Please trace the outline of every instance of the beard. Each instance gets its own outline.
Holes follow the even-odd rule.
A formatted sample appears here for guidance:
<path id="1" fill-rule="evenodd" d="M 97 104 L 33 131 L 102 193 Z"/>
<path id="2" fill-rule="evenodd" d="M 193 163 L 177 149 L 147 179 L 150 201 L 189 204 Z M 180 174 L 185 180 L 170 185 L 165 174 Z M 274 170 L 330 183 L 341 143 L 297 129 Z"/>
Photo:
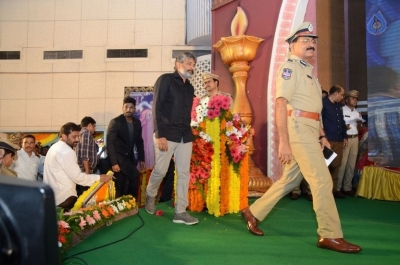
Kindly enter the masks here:
<path id="1" fill-rule="evenodd" d="M 193 70 L 187 70 L 189 71 L 183 70 L 179 71 L 179 72 L 183 78 L 184 77 L 186 79 L 190 79 L 193 75 Z"/>
<path id="2" fill-rule="evenodd" d="M 73 149 L 77 146 L 78 142 L 73 142 L 65 141 L 65 143 L 71 147 Z"/>

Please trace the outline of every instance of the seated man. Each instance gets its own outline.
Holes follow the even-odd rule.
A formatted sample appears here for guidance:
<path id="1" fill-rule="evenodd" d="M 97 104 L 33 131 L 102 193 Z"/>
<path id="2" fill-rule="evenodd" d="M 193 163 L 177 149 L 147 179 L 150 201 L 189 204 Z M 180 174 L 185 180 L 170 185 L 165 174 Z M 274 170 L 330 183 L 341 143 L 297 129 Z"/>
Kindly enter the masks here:
<path id="1" fill-rule="evenodd" d="M 51 146 L 46 156 L 44 166 L 44 177 L 43 182 L 51 186 L 55 194 L 56 205 L 63 208 L 65 211 L 69 211 L 74 205 L 77 199 L 76 184 L 84 186 L 91 186 L 95 181 L 107 182 L 112 179 L 112 175 L 103 175 L 87 174 L 81 171 L 78 165 L 76 154 L 73 148 L 77 145 L 79 138 L 80 127 L 74 123 L 70 122 L 62 126 L 60 132 L 60 139 L 58 142 Z"/>

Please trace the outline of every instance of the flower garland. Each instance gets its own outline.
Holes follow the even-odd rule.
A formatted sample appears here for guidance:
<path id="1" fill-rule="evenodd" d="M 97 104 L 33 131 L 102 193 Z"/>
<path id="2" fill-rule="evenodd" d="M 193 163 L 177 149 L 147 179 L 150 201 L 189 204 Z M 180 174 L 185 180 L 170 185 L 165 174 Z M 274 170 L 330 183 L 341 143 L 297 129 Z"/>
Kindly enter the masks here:
<path id="1" fill-rule="evenodd" d="M 120 214 L 131 211 L 137 207 L 135 198 L 130 195 L 127 195 L 111 201 L 102 202 L 97 205 L 94 205 L 65 213 L 61 210 L 58 215 L 58 238 L 61 254 L 64 254 L 70 247 L 74 234 L 79 236 L 82 230 L 89 228 L 98 228 L 108 223 L 116 218 Z"/>
<path id="2" fill-rule="evenodd" d="M 214 150 L 212 142 L 210 136 L 204 132 L 205 123 L 204 125 L 199 126 L 199 130 L 192 130 L 194 136 L 194 140 L 192 144 L 192 153 L 190 167 L 190 176 L 189 189 L 198 189 L 203 194 L 203 185 L 207 180 L 210 177 L 212 157 L 214 154 Z"/>
<path id="3" fill-rule="evenodd" d="M 247 201 L 248 196 L 248 192 L 249 174 L 249 166 L 248 164 L 249 158 L 247 154 L 242 161 L 242 164 L 240 168 L 240 210 L 242 210 L 247 207 L 248 207 L 248 199 Z"/>
<path id="4" fill-rule="evenodd" d="M 112 180 L 107 183 L 97 181 L 87 190 L 83 192 L 83 194 L 78 197 L 76 203 L 75 201 L 74 207 L 70 210 L 77 210 L 87 205 L 94 205 L 99 203 L 103 201 L 106 201 L 111 200 L 115 198 L 115 184 Z M 113 175 L 113 171 L 109 171 L 108 170 L 107 175 Z"/>
<path id="5" fill-rule="evenodd" d="M 220 216 L 220 178 L 219 174 L 221 166 L 220 163 L 220 145 L 221 147 L 220 140 L 220 120 L 218 116 L 212 120 L 206 118 L 206 127 L 210 136 L 211 136 L 214 141 L 214 152 L 212 158 L 212 166 L 211 175 L 208 181 L 208 189 L 206 201 L 209 214 L 214 214 L 216 217 Z"/>
<path id="6" fill-rule="evenodd" d="M 206 205 L 209 213 L 217 216 L 221 216 L 227 213 L 237 212 L 242 209 L 242 205 L 247 205 L 248 169 L 248 153 L 247 142 L 252 137 L 253 133 L 251 126 L 244 123 L 238 114 L 232 114 L 229 110 L 231 98 L 224 95 L 220 95 L 213 97 L 195 98 L 193 103 L 191 117 L 192 119 L 191 124 L 194 137 L 192 158 L 191 163 L 191 177 L 189 195 L 189 208 L 192 210 L 201 210 L 204 206 L 204 201 L 198 199 L 198 194 L 205 195 Z M 205 171 L 209 173 L 200 174 Z M 210 146 L 206 146 L 207 142 Z"/>
<path id="7" fill-rule="evenodd" d="M 240 177 L 239 175 L 234 168 L 234 164 L 230 164 L 229 166 L 230 176 L 229 189 L 231 193 L 230 194 L 229 213 L 234 213 L 239 211 L 240 201 Z"/>
<path id="8" fill-rule="evenodd" d="M 222 154 L 221 157 L 221 162 L 220 181 L 221 185 L 220 189 L 221 197 L 220 209 L 221 215 L 222 216 L 229 212 L 230 196 L 229 184 L 230 180 L 229 167 L 229 162 L 228 158 L 225 154 L 226 154 L 226 145 L 222 144 L 220 153 Z M 221 130 L 224 130 L 226 127 L 226 119 L 222 119 L 221 122 Z M 226 136 L 225 134 L 221 134 L 221 143 L 226 143 Z"/>
<path id="9" fill-rule="evenodd" d="M 250 125 L 247 125 L 243 122 L 238 114 L 233 114 L 232 117 L 227 118 L 225 133 L 227 137 L 227 155 L 232 163 L 236 172 L 239 173 L 240 163 L 248 152 L 247 143 L 249 139 L 253 136 L 254 132 Z"/>

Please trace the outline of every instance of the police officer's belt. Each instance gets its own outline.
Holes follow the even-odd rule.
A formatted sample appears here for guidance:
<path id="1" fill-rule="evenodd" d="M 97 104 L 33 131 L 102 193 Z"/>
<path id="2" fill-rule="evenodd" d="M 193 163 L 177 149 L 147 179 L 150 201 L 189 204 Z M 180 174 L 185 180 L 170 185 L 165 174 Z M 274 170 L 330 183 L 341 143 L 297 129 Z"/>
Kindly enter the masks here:
<path id="1" fill-rule="evenodd" d="M 354 138 L 358 137 L 358 134 L 353 134 L 355 135 L 348 135 L 348 138 Z"/>
<path id="2" fill-rule="evenodd" d="M 295 111 L 294 116 L 299 117 L 310 118 L 308 119 L 319 120 L 320 118 L 320 114 L 318 113 L 304 111 L 300 110 L 288 110 L 287 113 L 288 116 L 291 116 L 292 112 Z"/>

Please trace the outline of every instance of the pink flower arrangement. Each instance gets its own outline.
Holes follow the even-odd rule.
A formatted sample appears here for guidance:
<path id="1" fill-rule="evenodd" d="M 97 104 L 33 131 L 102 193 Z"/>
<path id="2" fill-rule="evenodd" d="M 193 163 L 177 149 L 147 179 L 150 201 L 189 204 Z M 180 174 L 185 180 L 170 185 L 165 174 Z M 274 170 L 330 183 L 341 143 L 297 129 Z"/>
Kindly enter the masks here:
<path id="1" fill-rule="evenodd" d="M 94 218 L 89 215 L 86 215 L 86 222 L 90 225 L 94 225 L 96 222 Z"/>
<path id="2" fill-rule="evenodd" d="M 99 210 L 94 210 L 93 213 L 93 218 L 98 221 L 101 220 L 101 217 L 98 211 Z"/>
<path id="3" fill-rule="evenodd" d="M 232 100 L 231 97 L 224 95 L 218 95 L 210 98 L 206 97 L 200 98 L 196 97 L 193 102 L 191 115 L 192 125 L 193 127 L 197 127 L 201 123 L 205 117 L 211 120 L 217 117 L 224 117 L 226 112 L 228 111 Z"/>
<path id="4" fill-rule="evenodd" d="M 229 150 L 228 157 L 234 164 L 234 168 L 238 170 L 240 161 L 243 159 L 247 151 L 247 143 L 249 139 L 254 135 L 253 130 L 250 125 L 245 124 L 238 114 L 235 114 L 227 118 L 226 127 L 225 133 L 228 139 L 226 145 L 227 143 L 227 150 Z"/>
<path id="5" fill-rule="evenodd" d="M 118 214 L 129 211 L 132 209 L 137 207 L 136 202 L 134 197 L 127 195 L 129 196 L 124 196 L 112 201 L 103 202 L 98 205 L 90 206 L 86 208 L 82 208 L 78 210 L 65 213 L 62 211 L 59 212 L 57 226 L 58 224 L 58 238 L 61 249 L 61 254 L 64 254 L 69 247 L 73 234 L 79 234 L 81 230 L 83 230 L 88 227 L 99 227 L 114 219 Z M 118 207 L 118 212 L 115 212 L 113 208 L 115 208 Z"/>
<path id="6" fill-rule="evenodd" d="M 232 100 L 231 97 L 224 95 L 219 95 L 212 97 L 194 98 L 191 115 L 192 123 L 191 121 L 192 129 L 195 139 L 193 143 L 193 150 L 191 166 L 191 180 L 190 182 L 191 188 L 196 188 L 200 184 L 204 183 L 210 177 L 211 163 L 211 157 L 213 153 L 213 149 L 212 144 L 210 144 L 211 148 L 206 148 L 206 145 L 200 134 L 204 131 L 201 125 L 204 118 L 211 120 L 217 117 L 226 121 L 226 129 L 222 132 L 227 136 L 226 147 L 227 155 L 229 160 L 233 165 L 235 170 L 238 170 L 240 165 L 241 160 L 245 157 L 247 150 L 247 141 L 254 135 L 253 130 L 250 125 L 245 124 L 245 123 L 238 114 L 232 114 L 229 110 L 230 105 Z M 206 162 L 201 164 L 199 161 Z"/>
<path id="7" fill-rule="evenodd" d="M 79 225 L 82 230 L 83 230 L 86 224 L 86 221 L 82 218 L 84 217 L 80 216 L 80 221 Z"/>
<path id="8" fill-rule="evenodd" d="M 70 228 L 69 224 L 67 222 L 63 221 L 58 221 L 58 226 L 60 226 L 62 228 L 66 229 Z"/>
<path id="9" fill-rule="evenodd" d="M 218 95 L 211 98 L 210 99 L 208 103 L 208 107 L 207 118 L 212 119 L 216 117 L 224 116 L 226 111 L 229 110 L 230 102 L 231 102 L 231 98 L 225 95 Z"/>

